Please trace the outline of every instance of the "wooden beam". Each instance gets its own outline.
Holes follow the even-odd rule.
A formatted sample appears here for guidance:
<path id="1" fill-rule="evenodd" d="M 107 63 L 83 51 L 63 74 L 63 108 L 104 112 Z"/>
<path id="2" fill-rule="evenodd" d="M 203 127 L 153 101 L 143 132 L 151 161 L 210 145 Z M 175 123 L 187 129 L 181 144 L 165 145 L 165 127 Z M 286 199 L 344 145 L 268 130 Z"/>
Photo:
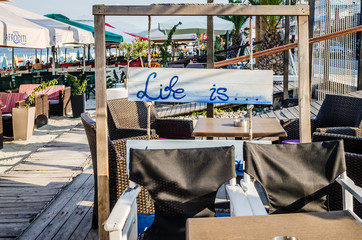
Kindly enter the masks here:
<path id="1" fill-rule="evenodd" d="M 213 69 L 214 67 L 214 17 L 212 16 L 207 16 L 207 68 L 209 69 Z M 207 117 L 209 118 L 213 118 L 214 116 L 214 104 L 212 103 L 207 103 Z M 213 5 L 214 0 L 207 0 L 208 3 Z"/>
<path id="2" fill-rule="evenodd" d="M 284 52 L 284 68 L 283 87 L 283 107 L 287 107 L 287 99 L 289 98 L 288 93 L 289 72 L 289 50 Z M 289 16 L 285 16 L 285 45 L 289 44 L 290 42 L 290 18 Z M 286 5 L 290 5 L 290 0 L 286 0 Z"/>
<path id="3" fill-rule="evenodd" d="M 311 133 L 310 110 L 310 104 L 311 100 L 309 82 L 309 55 L 308 32 L 308 16 L 298 16 L 298 48 L 299 78 L 299 91 L 298 95 L 299 111 L 299 117 L 300 123 L 299 128 L 300 138 L 300 142 L 303 143 L 311 142 Z"/>
<path id="4" fill-rule="evenodd" d="M 134 5 L 93 5 L 93 15 L 123 16 L 197 16 L 248 16 L 252 15 L 255 16 L 305 16 L 309 15 L 309 5 L 280 6 L 278 5 L 275 6 L 271 5 L 253 5 L 235 4 L 218 4 L 208 3 L 206 4 L 163 4 L 141 5 L 136 6 Z"/>
<path id="5" fill-rule="evenodd" d="M 97 144 L 97 166 L 93 166 L 97 168 L 98 192 L 98 215 L 99 239 L 109 240 L 109 234 L 104 229 L 104 225 L 110 213 L 109 195 L 108 156 L 107 118 L 106 97 L 106 59 L 105 52 L 106 54 L 105 37 L 105 15 L 95 15 L 94 19 L 95 33 L 94 31 L 95 43 L 95 53 L 96 57 L 95 62 L 95 69 L 96 103 L 96 126 L 97 132 L 96 136 Z"/>

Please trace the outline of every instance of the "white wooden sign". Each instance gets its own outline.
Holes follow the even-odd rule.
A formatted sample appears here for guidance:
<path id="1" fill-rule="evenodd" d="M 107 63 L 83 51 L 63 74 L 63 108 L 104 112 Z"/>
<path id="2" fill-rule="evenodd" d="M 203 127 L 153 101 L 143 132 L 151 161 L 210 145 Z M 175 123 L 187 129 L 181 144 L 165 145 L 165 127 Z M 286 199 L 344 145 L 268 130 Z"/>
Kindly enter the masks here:
<path id="1" fill-rule="evenodd" d="M 273 74 L 271 70 L 241 70 L 219 69 L 191 69 L 169 68 L 130 68 L 129 77 L 129 94 L 128 99 L 135 101 L 177 102 L 196 102 L 219 103 L 259 104 L 272 104 L 273 88 Z"/>

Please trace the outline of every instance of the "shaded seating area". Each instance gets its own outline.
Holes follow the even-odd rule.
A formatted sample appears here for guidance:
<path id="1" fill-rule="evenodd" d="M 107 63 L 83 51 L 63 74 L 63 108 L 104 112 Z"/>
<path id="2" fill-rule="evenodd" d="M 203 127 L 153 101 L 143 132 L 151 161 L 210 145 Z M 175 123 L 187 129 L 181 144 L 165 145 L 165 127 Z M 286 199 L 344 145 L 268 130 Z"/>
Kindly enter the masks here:
<path id="1" fill-rule="evenodd" d="M 118 129 L 147 129 L 147 106 L 145 102 L 141 102 L 129 101 L 126 99 L 107 100 L 108 118 L 108 123 L 109 133 L 112 137 L 113 132 L 114 132 Z M 161 138 L 176 139 L 192 139 L 193 124 L 192 120 L 176 119 L 163 119 L 159 117 L 154 106 L 151 106 L 151 129 L 155 129 L 157 136 L 158 134 Z"/>
<path id="2" fill-rule="evenodd" d="M 317 128 L 334 127 L 359 127 L 361 123 L 362 119 L 362 98 L 338 95 L 326 95 L 318 114 L 315 119 L 311 119 L 311 134 L 317 130 Z M 281 140 L 294 139 L 299 139 L 299 119 L 286 119 L 279 121 L 287 133 L 288 137 L 284 138 L 281 138 Z"/>
<path id="3" fill-rule="evenodd" d="M 109 167 L 109 185 L 110 207 L 112 209 L 121 195 L 129 185 L 129 178 L 126 169 L 126 141 L 132 139 L 148 139 L 145 130 L 138 130 L 126 129 L 123 131 L 116 131 L 108 140 L 108 151 L 109 157 L 108 161 Z M 96 122 L 90 117 L 88 113 L 81 114 L 81 119 L 86 133 L 91 154 L 94 174 L 95 189 L 94 193 L 95 207 L 93 213 L 92 224 L 92 228 L 97 228 L 98 226 L 97 178 L 97 165 L 96 142 Z M 150 213 L 154 212 L 154 208 L 153 203 L 149 201 L 149 195 L 145 189 L 142 189 L 141 194 L 139 195 L 137 200 L 138 204 L 138 213 Z M 158 139 L 157 135 L 153 134 L 149 139 Z"/>
<path id="4" fill-rule="evenodd" d="M 249 143 L 244 144 L 244 153 L 245 169 L 244 180 L 240 181 L 240 186 L 226 186 L 231 200 L 231 214 L 234 216 L 240 216 L 274 214 L 287 213 L 310 212 L 323 212 L 329 210 L 335 210 L 331 203 L 339 200 L 335 198 L 335 189 L 331 187 L 334 182 L 340 184 L 345 191 L 349 191 L 343 195 L 344 209 L 352 212 L 358 209 L 353 209 L 352 198 L 352 194 L 358 201 L 362 201 L 362 189 L 355 185 L 351 179 L 347 177 L 349 171 L 346 167 L 345 154 L 342 140 L 333 141 L 315 142 L 291 145 L 285 144 L 278 144 L 268 145 Z M 267 202 L 262 202 L 250 178 L 251 177 L 256 180 L 265 189 Z M 269 205 L 266 211 L 263 204 Z"/>

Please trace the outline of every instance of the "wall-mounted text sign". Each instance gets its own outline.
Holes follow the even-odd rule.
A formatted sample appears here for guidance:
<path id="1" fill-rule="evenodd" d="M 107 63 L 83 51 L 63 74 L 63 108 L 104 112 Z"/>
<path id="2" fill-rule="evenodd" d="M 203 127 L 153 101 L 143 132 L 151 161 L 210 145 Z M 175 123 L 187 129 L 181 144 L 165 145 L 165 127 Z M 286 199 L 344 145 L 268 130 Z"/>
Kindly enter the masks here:
<path id="1" fill-rule="evenodd" d="M 128 99 L 135 101 L 177 102 L 196 102 L 219 103 L 261 104 L 272 104 L 273 86 L 273 74 L 271 70 L 241 70 L 219 69 L 193 69 L 171 68 L 130 68 L 129 77 L 129 94 Z"/>

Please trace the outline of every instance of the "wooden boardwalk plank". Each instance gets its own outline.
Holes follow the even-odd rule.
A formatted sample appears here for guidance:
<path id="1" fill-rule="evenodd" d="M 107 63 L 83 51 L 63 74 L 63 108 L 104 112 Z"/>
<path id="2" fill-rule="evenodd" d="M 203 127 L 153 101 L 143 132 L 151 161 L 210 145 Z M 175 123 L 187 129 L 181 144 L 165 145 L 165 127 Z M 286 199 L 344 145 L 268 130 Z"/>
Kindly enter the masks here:
<path id="1" fill-rule="evenodd" d="M 79 204 L 90 191 L 93 187 L 94 184 L 93 177 L 90 177 L 78 191 L 70 198 L 68 203 L 63 207 L 57 206 L 58 205 L 53 205 L 53 207 L 59 209 L 60 211 L 49 223 L 45 229 L 38 235 L 36 239 L 52 239 L 58 231 L 63 225 L 71 215 L 73 211 L 77 208 L 77 204 Z"/>
<path id="2" fill-rule="evenodd" d="M 0 237 L 17 237 L 25 230 L 38 214 L 42 212 L 57 195 L 71 182 L 72 178 L 82 172 L 84 167 L 90 162 L 90 154 L 84 130 L 80 127 L 75 127 L 70 131 L 61 135 L 32 154 L 25 160 L 8 172 L 0 175 Z M 27 236 L 22 239 L 30 239 Z"/>
<path id="3" fill-rule="evenodd" d="M 61 228 L 52 239 L 54 240 L 58 240 L 69 239 L 70 237 L 77 227 L 81 222 L 87 213 L 91 209 L 93 208 L 94 196 L 94 188 L 92 187 L 88 194 L 85 197 L 82 201 L 77 204 L 78 205 L 71 215 L 69 216 L 69 220 L 64 223 Z"/>
<path id="4" fill-rule="evenodd" d="M 32 222 L 32 225 L 17 239 L 22 240 L 20 239 L 27 240 L 36 239 L 39 235 L 52 221 L 66 205 L 69 204 L 70 199 L 74 199 L 74 195 L 82 188 L 88 188 L 93 182 L 93 176 L 89 173 L 82 174 L 76 177 L 73 181 L 51 204 L 47 209 Z"/>
<path id="5" fill-rule="evenodd" d="M 86 239 L 86 237 L 90 231 L 91 230 L 91 226 L 93 214 L 93 208 L 90 208 L 88 212 L 87 212 L 85 216 L 77 227 L 72 234 L 69 239 L 69 240 L 73 240 Z"/>

